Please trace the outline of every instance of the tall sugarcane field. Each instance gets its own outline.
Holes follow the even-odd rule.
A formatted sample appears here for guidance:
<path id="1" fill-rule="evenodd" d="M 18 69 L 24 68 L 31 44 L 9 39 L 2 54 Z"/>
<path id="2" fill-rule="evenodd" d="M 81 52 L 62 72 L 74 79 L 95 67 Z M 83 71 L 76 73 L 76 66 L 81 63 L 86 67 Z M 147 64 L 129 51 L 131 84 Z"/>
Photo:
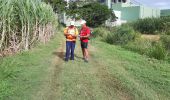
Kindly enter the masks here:
<path id="1" fill-rule="evenodd" d="M 35 44 L 38 42 L 42 42 L 45 43 L 50 40 L 51 37 L 54 36 L 56 25 L 57 27 L 57 17 L 53 10 L 51 6 L 39 0 L 0 0 L 0 47 L 0 52 L 1 56 L 5 55 L 8 53 L 15 53 L 21 51 L 30 49 Z"/>

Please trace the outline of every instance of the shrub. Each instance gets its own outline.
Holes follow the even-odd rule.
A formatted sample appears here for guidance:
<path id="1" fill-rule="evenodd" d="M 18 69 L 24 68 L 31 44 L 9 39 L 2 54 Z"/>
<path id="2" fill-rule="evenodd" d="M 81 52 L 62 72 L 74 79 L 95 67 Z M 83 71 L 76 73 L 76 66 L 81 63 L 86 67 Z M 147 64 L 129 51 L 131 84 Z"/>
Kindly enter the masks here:
<path id="1" fill-rule="evenodd" d="M 170 34 L 170 17 L 163 17 L 161 18 L 150 18 L 140 19 L 132 24 L 132 25 L 135 30 L 140 32 L 144 34 L 159 34 L 163 32 L 167 34 Z"/>
<path id="2" fill-rule="evenodd" d="M 127 25 L 122 25 L 124 26 L 119 27 L 112 32 L 112 34 L 109 34 L 106 39 L 106 40 L 108 43 L 119 44 L 123 45 L 128 43 L 130 41 L 134 40 L 136 38 L 137 34 L 133 29 L 133 28 Z"/>
<path id="3" fill-rule="evenodd" d="M 161 42 L 156 43 L 150 50 L 149 49 L 148 56 L 151 57 L 155 58 L 159 60 L 164 60 L 167 56 L 167 52 L 165 48 Z"/>
<path id="4" fill-rule="evenodd" d="M 134 40 L 136 41 L 130 42 L 126 45 L 123 47 L 129 50 L 137 52 L 141 54 L 146 54 L 148 51 L 152 46 L 152 41 L 145 39 L 141 38 L 137 38 L 137 39 Z"/>
<path id="5" fill-rule="evenodd" d="M 93 34 L 91 34 L 95 37 L 101 37 L 104 41 L 105 39 L 106 38 L 109 33 L 110 35 L 110 31 L 106 28 L 102 27 L 98 27 L 100 28 L 96 28 L 93 30 Z"/>
<path id="6" fill-rule="evenodd" d="M 168 53 L 163 43 L 161 42 L 154 42 L 146 39 L 140 38 L 136 39 L 135 41 L 131 42 L 130 41 L 127 45 L 123 46 L 125 48 L 129 50 L 137 52 L 141 54 L 143 54 L 156 59 L 160 60 L 164 60 L 167 56 Z"/>
<path id="7" fill-rule="evenodd" d="M 170 35 L 162 35 L 161 38 L 162 43 L 165 45 L 166 49 L 170 51 Z"/>
<path id="8" fill-rule="evenodd" d="M 112 33 L 108 34 L 107 37 L 103 40 L 106 42 L 110 44 L 114 44 L 115 43 L 114 39 L 115 41 L 114 37 L 115 38 L 114 34 Z"/>
<path id="9" fill-rule="evenodd" d="M 170 35 L 170 22 L 165 22 L 164 25 L 164 31 L 166 35 Z"/>
<path id="10" fill-rule="evenodd" d="M 156 34 L 162 31 L 163 29 L 163 21 L 162 23 L 161 19 L 157 18 L 146 18 L 144 19 L 139 19 L 138 21 L 134 22 L 133 26 L 135 30 L 136 30 L 144 34 Z"/>

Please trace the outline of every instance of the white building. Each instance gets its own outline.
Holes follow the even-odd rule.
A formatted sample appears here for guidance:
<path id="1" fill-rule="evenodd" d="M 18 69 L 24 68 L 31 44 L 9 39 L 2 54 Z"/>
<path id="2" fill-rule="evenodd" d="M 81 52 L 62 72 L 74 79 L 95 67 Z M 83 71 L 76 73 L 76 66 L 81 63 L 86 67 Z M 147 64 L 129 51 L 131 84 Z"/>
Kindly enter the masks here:
<path id="1" fill-rule="evenodd" d="M 160 16 L 160 9 L 148 7 L 143 5 L 138 2 L 137 2 L 134 0 L 100 0 L 100 2 L 105 4 L 109 7 L 108 8 L 112 9 L 115 14 L 118 18 L 116 22 L 115 23 L 115 24 L 120 25 L 120 23 L 130 22 L 135 21 L 139 19 L 148 18 L 159 18 Z"/>

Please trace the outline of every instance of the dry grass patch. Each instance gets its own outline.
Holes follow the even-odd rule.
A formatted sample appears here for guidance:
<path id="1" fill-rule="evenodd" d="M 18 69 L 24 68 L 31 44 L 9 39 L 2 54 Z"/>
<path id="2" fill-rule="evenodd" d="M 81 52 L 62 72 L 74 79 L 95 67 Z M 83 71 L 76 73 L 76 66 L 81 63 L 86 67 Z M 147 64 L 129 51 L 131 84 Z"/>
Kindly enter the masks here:
<path id="1" fill-rule="evenodd" d="M 160 35 L 148 35 L 144 34 L 146 35 L 141 35 L 142 38 L 147 39 L 153 41 L 159 41 L 160 39 Z"/>

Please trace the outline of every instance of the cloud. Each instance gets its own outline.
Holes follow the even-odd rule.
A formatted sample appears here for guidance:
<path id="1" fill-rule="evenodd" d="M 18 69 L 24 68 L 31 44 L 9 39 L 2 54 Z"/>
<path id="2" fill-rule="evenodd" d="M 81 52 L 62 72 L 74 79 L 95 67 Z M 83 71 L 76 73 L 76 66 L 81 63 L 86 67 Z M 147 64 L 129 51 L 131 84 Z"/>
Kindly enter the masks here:
<path id="1" fill-rule="evenodd" d="M 158 2 L 153 4 L 156 6 L 164 6 L 169 5 L 165 2 Z"/>
<path id="2" fill-rule="evenodd" d="M 169 7 L 170 3 L 170 0 L 136 0 L 147 6 L 154 7 L 162 9 L 170 9 L 170 5 Z"/>
<path id="3" fill-rule="evenodd" d="M 170 6 L 170 2 L 167 2 L 163 1 L 161 2 L 157 2 L 153 3 L 153 6 L 157 7 L 161 9 L 166 9 L 170 8 L 169 4 Z"/>

